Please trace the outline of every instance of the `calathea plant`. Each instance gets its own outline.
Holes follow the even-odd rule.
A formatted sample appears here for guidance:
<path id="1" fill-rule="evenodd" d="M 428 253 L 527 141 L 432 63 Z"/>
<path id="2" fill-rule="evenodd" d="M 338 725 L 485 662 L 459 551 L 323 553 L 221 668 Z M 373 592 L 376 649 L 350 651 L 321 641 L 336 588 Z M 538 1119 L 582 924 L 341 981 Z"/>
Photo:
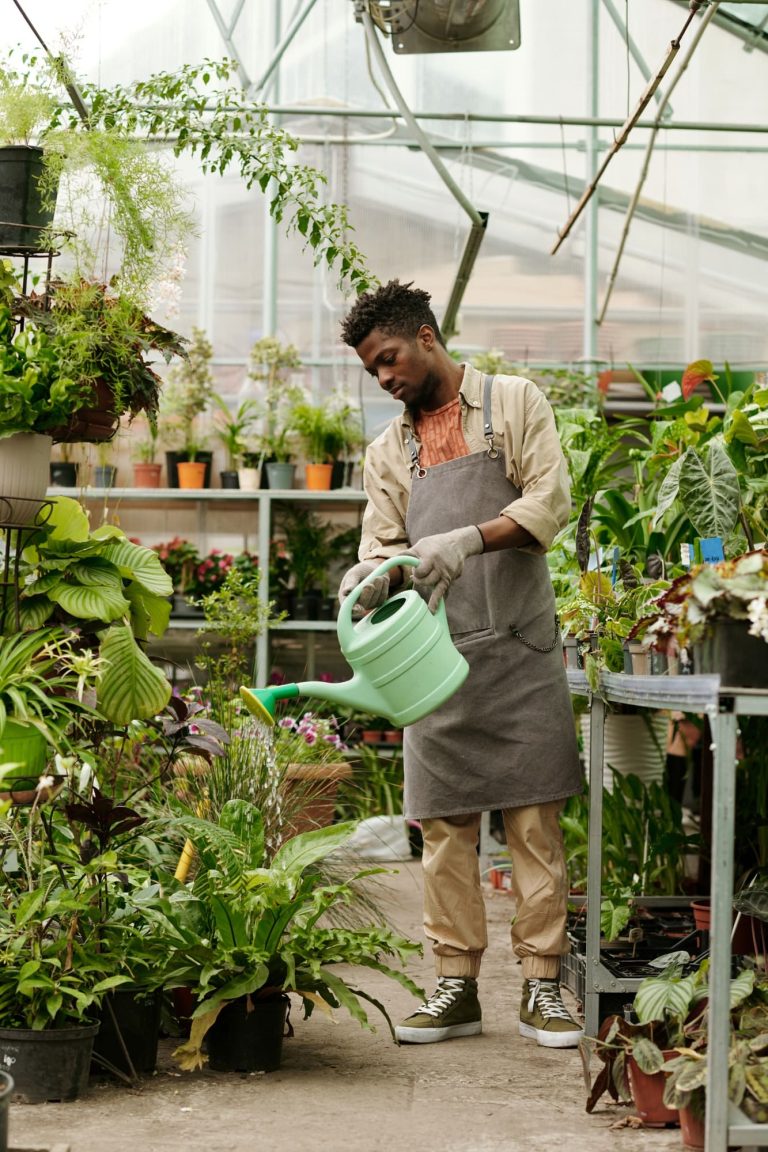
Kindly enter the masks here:
<path id="1" fill-rule="evenodd" d="M 172 691 L 166 677 L 150 662 L 141 645 L 151 633 L 161 636 L 168 623 L 173 585 L 154 551 L 131 542 L 120 529 L 106 525 L 90 532 L 86 513 L 75 500 L 58 498 L 47 523 L 36 531 L 24 550 L 20 566 L 19 619 L 21 630 L 35 630 L 50 622 L 77 631 L 85 645 L 97 647 L 102 666 L 97 689 L 98 712 L 112 722 L 121 726 L 133 720 L 153 717 L 163 709 Z M 17 628 L 17 622 L 8 620 L 5 627 Z"/>

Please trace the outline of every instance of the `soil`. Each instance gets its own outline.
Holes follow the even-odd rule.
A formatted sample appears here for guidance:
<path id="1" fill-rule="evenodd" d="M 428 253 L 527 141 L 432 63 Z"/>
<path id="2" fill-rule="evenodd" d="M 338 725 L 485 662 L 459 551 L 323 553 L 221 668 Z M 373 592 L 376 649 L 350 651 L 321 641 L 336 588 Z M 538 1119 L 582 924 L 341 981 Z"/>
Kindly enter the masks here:
<path id="1" fill-rule="evenodd" d="M 522 977 L 509 945 L 509 922 L 515 910 L 510 894 L 487 887 L 489 943 L 479 983 L 483 1015 L 483 1035 L 430 1045 L 394 1045 L 383 1018 L 372 1008 L 369 1015 L 377 1030 L 370 1033 L 341 1010 L 332 1021 L 317 1011 L 305 1022 L 296 1003 L 291 1015 L 296 1034 L 284 1042 L 281 1070 L 247 1075 L 214 1072 L 180 1073 L 170 1055 L 178 1041 L 162 1039 L 157 1072 L 135 1089 L 93 1079 L 87 1095 L 72 1103 L 10 1107 L 10 1149 L 14 1152 L 175 1152 L 341 1152 L 410 1152 L 536 1152 L 567 1147 L 569 1152 L 660 1152 L 681 1147 L 680 1130 L 633 1128 L 630 1109 L 601 1102 L 593 1115 L 585 1113 L 586 1093 L 578 1050 L 547 1050 L 517 1035 Z M 397 872 L 380 880 L 377 899 L 393 925 L 404 934 L 420 940 L 420 862 L 391 865 Z M 384 1003 L 395 1021 L 415 1007 L 409 992 L 378 974 L 363 970 L 355 974 L 358 984 Z M 411 975 L 430 992 L 434 984 L 430 955 L 412 964 Z M 572 1009 L 577 1005 L 566 989 L 564 997 Z"/>

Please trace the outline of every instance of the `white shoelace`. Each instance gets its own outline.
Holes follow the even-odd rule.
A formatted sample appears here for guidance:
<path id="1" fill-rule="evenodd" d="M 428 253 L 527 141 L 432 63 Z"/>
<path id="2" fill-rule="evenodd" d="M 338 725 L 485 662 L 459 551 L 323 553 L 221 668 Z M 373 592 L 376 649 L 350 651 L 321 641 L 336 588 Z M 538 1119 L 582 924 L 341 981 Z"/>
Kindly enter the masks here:
<path id="1" fill-rule="evenodd" d="M 571 1017 L 562 1001 L 558 983 L 544 982 L 535 979 L 529 981 L 529 992 L 528 1011 L 532 1013 L 535 1003 L 539 1008 L 543 1019 L 562 1019 L 570 1021 Z"/>
<path id="2" fill-rule="evenodd" d="M 464 978 L 455 978 L 439 977 L 437 990 L 417 1009 L 417 1013 L 424 1013 L 436 1017 L 444 1010 L 451 1006 L 457 998 L 464 990 Z"/>

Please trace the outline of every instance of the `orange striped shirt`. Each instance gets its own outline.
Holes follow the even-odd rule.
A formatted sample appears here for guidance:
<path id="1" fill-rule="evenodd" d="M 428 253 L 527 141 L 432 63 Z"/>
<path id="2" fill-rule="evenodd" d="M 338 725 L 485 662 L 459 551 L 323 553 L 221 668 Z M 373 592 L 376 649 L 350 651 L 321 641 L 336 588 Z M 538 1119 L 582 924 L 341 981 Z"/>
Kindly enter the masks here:
<path id="1" fill-rule="evenodd" d="M 460 400 L 457 396 L 453 401 L 433 411 L 419 413 L 415 423 L 415 430 L 421 442 L 419 461 L 422 467 L 428 467 L 470 454 L 462 429 Z"/>

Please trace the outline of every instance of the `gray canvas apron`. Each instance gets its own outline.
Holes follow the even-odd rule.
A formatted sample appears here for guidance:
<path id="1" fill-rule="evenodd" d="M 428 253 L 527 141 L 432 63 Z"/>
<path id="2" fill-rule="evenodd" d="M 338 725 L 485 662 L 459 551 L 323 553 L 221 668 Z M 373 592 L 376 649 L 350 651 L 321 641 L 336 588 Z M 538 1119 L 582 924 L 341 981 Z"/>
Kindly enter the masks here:
<path id="1" fill-rule="evenodd" d="M 461 577 L 450 586 L 445 603 L 452 639 L 470 664 L 469 676 L 457 693 L 429 717 L 404 729 L 405 815 L 420 819 L 543 803 L 580 792 L 582 784 L 572 707 L 565 672 L 553 591 L 546 558 L 512 548 L 467 558 Z M 493 447 L 490 408 L 492 377 L 485 377 L 484 420 L 489 449 L 423 469 L 418 466 L 418 448 L 411 436 L 412 485 L 406 523 L 409 546 L 423 537 L 494 519 L 520 493 L 506 477 L 503 457 Z"/>

